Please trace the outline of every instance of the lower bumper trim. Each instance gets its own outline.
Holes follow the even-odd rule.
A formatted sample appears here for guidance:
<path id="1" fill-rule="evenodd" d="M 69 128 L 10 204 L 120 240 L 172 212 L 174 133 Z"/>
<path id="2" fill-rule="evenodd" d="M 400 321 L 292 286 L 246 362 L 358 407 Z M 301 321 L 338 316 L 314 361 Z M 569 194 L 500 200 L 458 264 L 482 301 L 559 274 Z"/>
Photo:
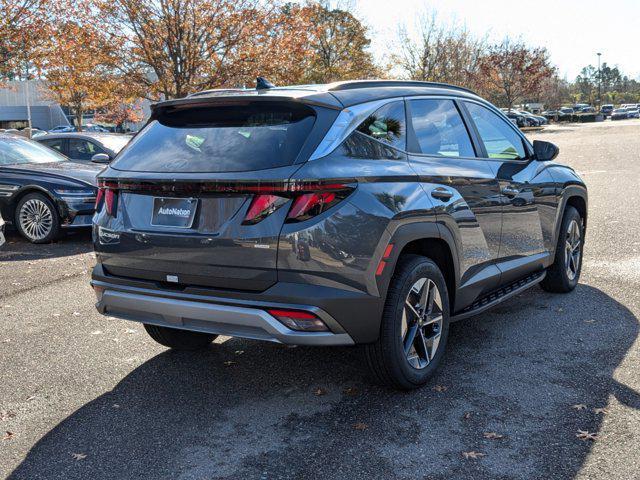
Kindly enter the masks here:
<path id="1" fill-rule="evenodd" d="M 347 333 L 317 332 L 302 332 L 289 329 L 264 310 L 237 306 L 215 304 L 138 294 L 106 289 L 96 307 L 100 313 L 118 318 L 156 325 L 221 335 L 270 341 L 284 344 L 330 346 L 355 344 Z"/>

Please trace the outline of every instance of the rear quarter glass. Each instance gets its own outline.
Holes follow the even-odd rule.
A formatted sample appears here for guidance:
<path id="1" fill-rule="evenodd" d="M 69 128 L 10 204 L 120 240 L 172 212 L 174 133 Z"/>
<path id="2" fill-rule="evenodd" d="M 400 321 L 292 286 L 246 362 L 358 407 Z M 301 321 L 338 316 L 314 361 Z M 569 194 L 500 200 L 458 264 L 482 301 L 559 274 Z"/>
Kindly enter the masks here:
<path id="1" fill-rule="evenodd" d="M 112 164 L 114 169 L 139 172 L 168 172 L 203 173 L 242 172 L 288 166 L 294 163 L 313 127 L 316 119 L 314 110 L 304 105 L 280 102 L 256 102 L 242 105 L 227 105 L 182 109 L 164 112 L 150 123 L 131 143 Z"/>

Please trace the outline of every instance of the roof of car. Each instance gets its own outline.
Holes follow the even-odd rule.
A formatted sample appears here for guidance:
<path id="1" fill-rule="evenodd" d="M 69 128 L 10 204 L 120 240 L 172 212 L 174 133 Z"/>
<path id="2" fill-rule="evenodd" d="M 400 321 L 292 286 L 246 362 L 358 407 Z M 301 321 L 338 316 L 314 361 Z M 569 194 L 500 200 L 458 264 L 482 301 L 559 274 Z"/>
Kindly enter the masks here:
<path id="1" fill-rule="evenodd" d="M 336 109 L 341 109 L 365 102 L 405 96 L 432 95 L 454 95 L 475 98 L 479 98 L 474 92 L 466 88 L 442 83 L 430 82 L 395 80 L 356 80 L 323 84 L 286 86 L 261 89 L 220 89 L 208 90 L 192 94 L 184 98 L 170 100 L 158 103 L 152 106 L 153 110 L 180 105 L 193 105 L 204 104 L 213 102 L 246 100 L 249 96 L 253 100 L 271 100 L 278 99 L 299 101 L 304 103 L 315 104 Z"/>
<path id="2" fill-rule="evenodd" d="M 38 140 L 42 140 L 60 138 L 72 138 L 91 139 L 96 140 L 100 142 L 108 138 L 119 137 L 123 137 L 123 134 L 110 133 L 102 132 L 65 132 L 55 133 L 49 133 L 49 134 L 37 137 Z"/>

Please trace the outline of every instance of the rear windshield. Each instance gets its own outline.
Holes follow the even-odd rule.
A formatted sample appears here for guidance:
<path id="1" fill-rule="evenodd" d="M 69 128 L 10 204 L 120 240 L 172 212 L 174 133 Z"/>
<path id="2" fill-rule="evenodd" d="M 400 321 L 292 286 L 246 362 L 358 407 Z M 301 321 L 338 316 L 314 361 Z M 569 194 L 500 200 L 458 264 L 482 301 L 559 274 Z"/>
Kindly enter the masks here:
<path id="1" fill-rule="evenodd" d="M 112 165 L 115 169 L 145 172 L 184 172 L 201 173 L 251 171 L 286 166 L 293 164 L 313 126 L 315 119 L 313 110 L 303 105 L 274 102 L 256 102 L 242 105 L 228 105 L 205 108 L 189 108 L 166 113 L 150 123 L 121 153 Z"/>

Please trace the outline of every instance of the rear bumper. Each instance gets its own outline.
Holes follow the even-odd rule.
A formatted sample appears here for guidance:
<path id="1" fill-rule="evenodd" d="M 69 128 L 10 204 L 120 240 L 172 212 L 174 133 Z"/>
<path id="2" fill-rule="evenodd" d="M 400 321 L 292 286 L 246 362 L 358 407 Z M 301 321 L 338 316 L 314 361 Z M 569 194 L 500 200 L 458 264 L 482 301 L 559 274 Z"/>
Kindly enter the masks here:
<path id="1" fill-rule="evenodd" d="M 264 310 L 237 306 L 215 304 L 125 292 L 107 289 L 96 306 L 100 313 L 124 319 L 162 326 L 222 335 L 271 341 L 285 344 L 308 345 L 353 345 L 353 341 L 347 333 L 321 332 L 302 332 L 289 329 Z"/>

